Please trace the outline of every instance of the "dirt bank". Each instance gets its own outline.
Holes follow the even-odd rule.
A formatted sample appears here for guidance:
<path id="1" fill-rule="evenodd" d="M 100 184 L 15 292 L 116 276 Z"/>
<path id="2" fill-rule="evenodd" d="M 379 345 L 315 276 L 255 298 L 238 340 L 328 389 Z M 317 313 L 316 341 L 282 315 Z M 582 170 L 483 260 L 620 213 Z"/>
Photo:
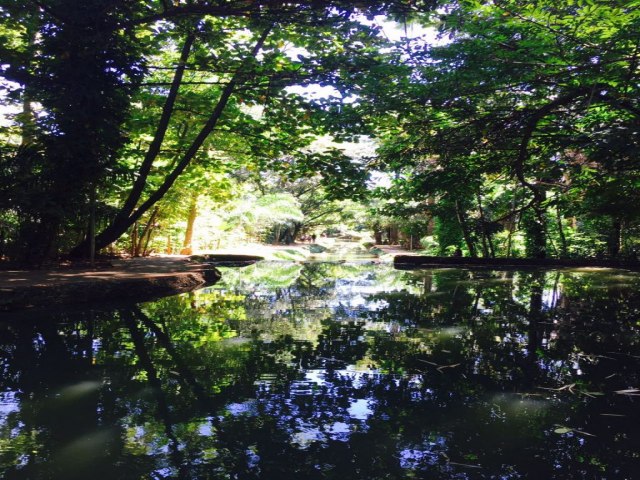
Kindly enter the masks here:
<path id="1" fill-rule="evenodd" d="M 13 311 L 33 307 L 39 308 L 67 304 L 79 304 L 96 302 L 143 301 L 168 295 L 190 291 L 215 282 L 220 279 L 220 272 L 211 264 L 192 262 L 187 256 L 159 256 L 155 257 L 115 260 L 98 268 L 62 268 L 51 270 L 13 270 L 0 272 L 0 311 Z"/>

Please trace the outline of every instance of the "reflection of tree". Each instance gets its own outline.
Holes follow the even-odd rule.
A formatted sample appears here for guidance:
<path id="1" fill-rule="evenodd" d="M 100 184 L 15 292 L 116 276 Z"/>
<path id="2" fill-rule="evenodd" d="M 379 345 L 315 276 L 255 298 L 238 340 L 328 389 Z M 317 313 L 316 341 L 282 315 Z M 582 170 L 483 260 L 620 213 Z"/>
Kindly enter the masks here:
<path id="1" fill-rule="evenodd" d="M 483 282 L 476 275 L 476 281 L 468 285 L 464 276 L 456 278 L 454 273 L 431 272 L 433 286 L 420 296 L 403 292 L 383 293 L 375 296 L 388 302 L 388 307 L 368 314 L 370 321 L 387 323 L 401 328 L 393 336 L 377 335 L 370 353 L 375 361 L 386 368 L 391 360 L 412 372 L 460 362 L 465 374 L 504 390 L 528 391 L 537 386 L 560 386 L 575 381 L 585 383 L 579 377 L 585 370 L 607 364 L 606 358 L 592 363 L 593 355 L 608 355 L 605 351 L 617 351 L 621 345 L 626 345 L 625 352 L 637 349 L 637 332 L 627 320 L 633 316 L 631 302 L 638 302 L 627 294 L 621 302 L 610 291 L 586 293 L 576 284 L 597 283 L 593 276 L 578 276 L 568 273 L 563 278 L 568 286 L 563 293 L 558 291 L 558 273 L 533 272 L 510 275 L 482 272 Z M 622 323 L 614 330 L 627 333 L 626 339 L 619 338 L 617 333 L 606 334 L 608 345 L 603 342 L 605 335 L 598 339 L 598 331 L 604 325 L 603 318 L 622 319 Z M 578 318 L 589 325 L 588 338 L 584 338 L 575 325 Z M 580 299 L 573 300 L 571 288 L 581 291 Z M 429 362 L 421 368 L 419 359 Z M 608 375 L 613 373 L 609 364 Z M 567 327 L 571 333 L 563 333 Z"/>
<path id="2" fill-rule="evenodd" d="M 44 321 L 0 324 L 0 350 L 3 354 L 3 374 L 0 380 L 0 404 L 10 399 L 15 403 L 15 409 L 5 416 L 0 413 L 0 476 L 8 478 L 85 478 L 93 468 L 99 468 L 108 475 L 119 476 L 119 469 L 106 459 L 118 446 L 116 434 L 105 422 L 112 411 L 100 413 L 101 406 L 109 406 L 109 396 L 101 392 L 102 378 L 92 361 L 92 336 L 95 324 L 102 316 L 90 312 L 85 321 L 78 322 L 68 316 L 61 316 L 66 323 L 58 324 L 55 317 L 47 315 Z M 71 469 L 69 464 L 77 458 Z"/>
<path id="3" fill-rule="evenodd" d="M 184 466 L 178 440 L 173 430 L 173 423 L 168 403 L 163 391 L 163 387 L 155 367 L 144 342 L 144 336 L 135 321 L 133 315 L 126 310 L 122 315 L 123 320 L 127 326 L 131 336 L 137 356 L 141 366 L 145 373 L 154 395 L 157 407 L 157 413 L 164 427 L 164 432 L 169 441 L 169 450 L 172 463 L 179 473 L 179 478 L 185 478 Z"/>
<path id="4" fill-rule="evenodd" d="M 639 385 L 640 378 L 637 279 L 625 275 L 608 279 L 605 285 L 596 274 L 525 272 L 467 272 L 461 271 L 399 272 L 377 291 L 378 273 L 361 267 L 342 270 L 328 265 L 312 269 L 288 286 L 247 285 L 228 290 L 216 288 L 115 311 L 48 315 L 45 322 L 0 323 L 0 403 L 14 405 L 10 411 L 0 410 L 0 475 L 9 478 L 84 478 L 92 471 L 109 478 L 418 478 L 568 478 L 633 478 L 637 465 L 638 438 L 635 426 L 640 419 L 630 396 L 612 392 Z M 342 315 L 337 305 L 351 305 L 351 297 L 363 297 L 359 308 Z M 296 313 L 271 316 L 272 309 L 285 305 Z M 406 279 L 405 289 L 398 289 L 397 277 Z M 253 307 L 256 297 L 265 303 Z M 294 309 L 287 294 L 295 297 Z"/>
<path id="5" fill-rule="evenodd" d="M 207 397 L 205 390 L 198 382 L 190 368 L 177 351 L 169 336 L 153 321 L 142 312 L 136 305 L 133 309 L 134 318 L 137 318 L 145 328 L 152 332 L 159 344 L 163 347 L 170 357 L 177 372 L 179 373 L 178 378 L 184 388 L 192 390 L 202 404 L 207 405 L 210 401 Z M 136 332 L 133 318 L 128 318 L 127 323 L 131 332 L 132 337 L 135 343 L 135 337 L 140 338 L 140 334 Z M 139 340 L 136 344 L 136 351 L 144 346 Z M 142 361 L 142 356 L 138 355 Z"/>

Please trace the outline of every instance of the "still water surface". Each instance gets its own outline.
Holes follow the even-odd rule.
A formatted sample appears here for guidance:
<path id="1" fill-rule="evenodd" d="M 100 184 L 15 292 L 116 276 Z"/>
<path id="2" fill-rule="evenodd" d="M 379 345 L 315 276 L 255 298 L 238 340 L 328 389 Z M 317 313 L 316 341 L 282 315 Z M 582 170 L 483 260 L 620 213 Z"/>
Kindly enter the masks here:
<path id="1" fill-rule="evenodd" d="M 34 313 L 33 318 L 0 321 L 0 478 L 11 479 L 425 479 L 640 479 L 640 277 L 620 271 L 475 271 L 450 269 L 403 272 L 384 264 L 263 262 L 243 269 L 225 269 L 223 282 L 194 293 L 126 307 L 85 311 Z"/>

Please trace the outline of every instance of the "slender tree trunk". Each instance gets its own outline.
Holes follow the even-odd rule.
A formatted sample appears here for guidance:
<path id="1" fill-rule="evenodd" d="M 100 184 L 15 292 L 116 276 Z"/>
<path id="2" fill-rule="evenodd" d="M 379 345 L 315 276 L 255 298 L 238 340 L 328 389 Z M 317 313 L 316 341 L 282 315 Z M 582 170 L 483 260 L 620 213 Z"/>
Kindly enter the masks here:
<path id="1" fill-rule="evenodd" d="M 34 141 L 35 123 L 35 117 L 31 106 L 31 102 L 27 92 L 26 88 L 23 94 L 22 111 L 19 116 L 21 123 L 21 146 L 31 145 Z"/>
<path id="2" fill-rule="evenodd" d="M 274 228 L 274 234 L 273 241 L 273 245 L 278 245 L 280 241 L 281 228 L 280 225 L 276 225 Z"/>
<path id="3" fill-rule="evenodd" d="M 90 199 L 89 234 L 89 245 L 90 243 L 89 254 L 90 262 L 92 266 L 94 265 L 96 252 L 95 247 L 96 221 L 96 187 L 91 185 Z"/>
<path id="4" fill-rule="evenodd" d="M 545 209 L 543 203 L 545 199 L 545 193 L 543 189 L 537 187 L 533 190 L 534 194 L 534 199 L 532 205 L 533 216 L 528 218 L 525 226 L 526 234 L 528 238 L 529 247 L 527 255 L 533 258 L 544 259 L 547 255 L 547 220 L 545 216 Z"/>
<path id="5" fill-rule="evenodd" d="M 527 335 L 527 356 L 523 368 L 527 374 L 526 377 L 530 386 L 535 385 L 536 379 L 539 373 L 539 357 L 537 353 L 542 345 L 542 337 L 540 334 L 540 324 L 544 317 L 543 311 L 544 273 L 537 272 L 533 274 L 529 306 L 527 317 L 529 323 Z"/>
<path id="6" fill-rule="evenodd" d="M 535 235 L 529 240 L 534 248 L 532 253 L 535 258 L 546 258 L 546 224 L 544 204 L 546 193 L 539 183 L 532 183 L 527 180 L 525 173 L 525 163 L 529 158 L 529 144 L 539 122 L 556 109 L 574 102 L 577 98 L 593 94 L 593 90 L 589 88 L 579 88 L 565 96 L 558 97 L 530 114 L 524 125 L 517 156 L 513 162 L 514 171 L 521 185 L 530 190 L 533 196 L 532 204 L 536 219 L 537 225 L 530 224 L 531 232 Z"/>
<path id="7" fill-rule="evenodd" d="M 191 370 L 189 364 L 182 358 L 167 334 L 157 323 L 153 321 L 141 311 L 139 307 L 135 305 L 134 310 L 134 314 L 138 319 L 148 330 L 152 331 L 159 344 L 162 345 L 173 361 L 175 369 L 179 373 L 178 380 L 184 388 L 191 388 L 202 404 L 209 406 L 213 405 L 212 399 L 208 397 L 206 389 L 200 384 Z"/>
<path id="8" fill-rule="evenodd" d="M 495 250 L 492 235 L 488 230 L 488 224 L 482 203 L 480 194 L 478 192 L 478 204 L 481 217 L 483 235 L 486 241 L 487 246 L 488 250 L 488 256 L 494 259 L 495 255 Z"/>
<path id="9" fill-rule="evenodd" d="M 433 276 L 430 274 L 428 274 L 423 277 L 423 293 L 426 295 L 430 294 L 433 284 Z"/>
<path id="10" fill-rule="evenodd" d="M 494 243 L 493 239 L 491 235 L 488 235 L 487 239 L 489 248 L 489 251 L 491 258 L 495 258 L 495 250 Z"/>
<path id="11" fill-rule="evenodd" d="M 621 240 L 622 224 L 619 219 L 613 219 L 608 239 L 607 245 L 608 253 L 611 258 L 616 258 L 620 252 L 621 246 Z"/>
<path id="12" fill-rule="evenodd" d="M 138 240 L 138 230 L 139 226 L 137 220 L 133 225 L 131 229 L 131 242 L 130 253 L 132 257 L 135 257 L 136 255 Z"/>
<path id="13" fill-rule="evenodd" d="M 131 338 L 137 358 L 139 364 L 146 373 L 146 377 L 157 402 L 157 414 L 164 427 L 164 433 L 169 441 L 169 449 L 171 461 L 173 465 L 179 473 L 181 479 L 184 475 L 184 456 L 179 447 L 179 442 L 177 437 L 174 432 L 174 423 L 172 419 L 172 413 L 165 394 L 162 387 L 162 383 L 144 341 L 144 334 L 133 316 L 129 311 L 121 315 L 130 333 Z"/>
<path id="14" fill-rule="evenodd" d="M 389 229 L 389 244 L 392 245 L 396 245 L 399 243 L 399 239 L 398 228 L 395 226 L 391 226 Z"/>
<path id="15" fill-rule="evenodd" d="M 142 256 L 148 256 L 150 253 L 148 249 L 148 247 L 154 231 L 155 231 L 155 226 L 152 225 L 150 229 L 148 230 L 145 241 L 144 246 L 142 250 Z"/>
<path id="16" fill-rule="evenodd" d="M 566 258 L 568 253 L 567 242 L 566 237 L 564 231 L 563 222 L 561 213 L 560 208 L 556 205 L 556 217 L 559 235 L 560 240 L 561 252 L 560 251 L 561 257 Z"/>
<path id="17" fill-rule="evenodd" d="M 21 146 L 31 145 L 35 139 L 36 126 L 35 121 L 35 115 L 31 103 L 31 90 L 28 83 L 26 83 L 23 88 L 22 99 L 22 110 L 17 117 L 21 130 Z M 37 28 L 34 28 L 34 24 L 27 24 L 27 35 L 28 39 L 27 50 L 31 50 L 36 43 L 37 37 Z"/>
<path id="18" fill-rule="evenodd" d="M 435 226 L 435 217 L 432 213 L 431 209 L 427 210 L 429 218 L 427 228 L 427 235 L 431 236 L 432 235 L 434 234 Z M 434 196 L 429 196 L 427 199 L 427 205 L 432 206 L 436 205 L 436 200 Z"/>
<path id="19" fill-rule="evenodd" d="M 478 207 L 480 219 L 481 227 L 481 239 L 482 243 L 483 257 L 489 257 L 490 255 L 487 239 L 486 226 L 486 221 L 482 204 L 480 193 L 477 193 L 476 196 Z"/>
<path id="20" fill-rule="evenodd" d="M 455 205 L 456 215 L 462 231 L 464 240 L 466 245 L 469 252 L 470 257 L 477 257 L 475 246 L 465 218 L 465 214 L 460 204 L 459 200 L 455 200 Z"/>
<path id="21" fill-rule="evenodd" d="M 199 196 L 198 194 L 194 194 L 191 199 L 189 210 L 185 235 L 182 248 L 180 253 L 184 255 L 191 255 L 193 251 L 192 244 L 194 230 L 194 226 L 197 215 L 197 201 Z"/>
<path id="22" fill-rule="evenodd" d="M 186 63 L 190 54 L 195 38 L 195 33 L 189 33 L 186 38 L 182 49 L 180 58 L 168 93 L 163 108 L 153 139 L 138 170 L 136 179 L 130 192 L 124 204 L 118 213 L 115 221 L 116 223 L 121 219 L 125 219 L 132 213 L 140 199 L 147 181 L 148 176 L 155 160 L 159 153 L 171 120 L 175 104 L 186 67 Z"/>
<path id="23" fill-rule="evenodd" d="M 523 213 L 523 224 L 527 241 L 526 255 L 530 258 L 542 259 L 547 257 L 547 229 L 546 220 L 544 216 L 544 210 L 542 206 L 538 204 L 532 206 L 531 211 Z"/>
<path id="24" fill-rule="evenodd" d="M 298 222 L 294 222 L 292 237 L 292 241 L 295 243 L 297 238 L 299 237 L 301 230 L 303 226 L 303 223 Z"/>
<path id="25" fill-rule="evenodd" d="M 511 257 L 512 237 L 519 220 L 519 214 L 516 213 L 517 198 L 518 190 L 518 185 L 516 184 L 512 200 L 511 207 L 511 211 L 513 214 L 513 219 L 509 219 L 509 229 L 507 238 L 506 253 L 506 257 L 509 258 Z"/>
<path id="26" fill-rule="evenodd" d="M 159 209 L 156 207 L 152 213 L 141 235 L 140 235 L 137 247 L 136 246 L 135 256 L 144 256 L 146 252 L 151 235 L 155 227 L 155 223 Z"/>
<path id="27" fill-rule="evenodd" d="M 506 257 L 509 258 L 511 257 L 512 239 L 513 234 L 515 227 L 515 220 L 509 224 L 509 229 L 506 242 Z"/>

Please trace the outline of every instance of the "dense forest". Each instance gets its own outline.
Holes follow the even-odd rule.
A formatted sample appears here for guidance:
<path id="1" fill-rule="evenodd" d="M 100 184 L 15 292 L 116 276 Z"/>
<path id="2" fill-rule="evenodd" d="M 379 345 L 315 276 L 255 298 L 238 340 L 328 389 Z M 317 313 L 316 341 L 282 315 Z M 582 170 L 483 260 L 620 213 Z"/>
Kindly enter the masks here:
<path id="1" fill-rule="evenodd" d="M 634 258 L 640 243 L 640 64 L 640 2 L 617 0 L 493 0 L 283 1 L 271 0 L 1 0 L 0 11 L 0 259 L 38 265 L 66 256 L 89 257 L 101 252 L 176 252 L 216 248 L 235 241 L 293 242 L 305 235 L 347 227 L 370 234 L 375 242 L 396 242 L 444 256 L 461 247 L 465 256 L 557 258 L 583 257 Z"/>

